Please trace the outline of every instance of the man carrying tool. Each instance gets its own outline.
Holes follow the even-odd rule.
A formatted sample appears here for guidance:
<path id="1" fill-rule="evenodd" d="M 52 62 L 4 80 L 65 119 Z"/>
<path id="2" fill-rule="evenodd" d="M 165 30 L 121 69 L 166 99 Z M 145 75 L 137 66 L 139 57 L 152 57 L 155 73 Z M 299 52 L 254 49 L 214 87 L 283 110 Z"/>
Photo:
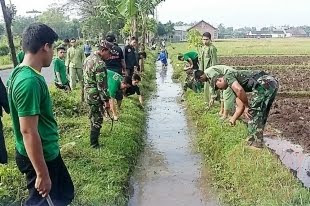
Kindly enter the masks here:
<path id="1" fill-rule="evenodd" d="M 248 120 L 249 118 L 248 127 L 249 136 L 248 143 L 249 146 L 253 146 L 259 148 L 263 148 L 263 133 L 272 104 L 275 99 L 278 89 L 278 83 L 276 79 L 270 75 L 262 71 L 242 70 L 228 70 L 225 74 L 221 74 L 216 76 L 209 80 L 207 79 L 206 75 L 197 75 L 196 77 L 203 81 L 209 81 L 211 85 L 214 89 L 226 90 L 227 88 L 231 88 L 237 97 L 236 100 L 237 105 L 236 112 L 230 120 L 231 125 L 235 125 L 238 118 L 239 118 L 243 113 Z M 253 96 L 251 102 L 249 103 L 246 92 L 252 92 Z"/>
<path id="2" fill-rule="evenodd" d="M 24 30 L 22 40 L 25 53 L 24 61 L 14 69 L 8 81 L 8 95 L 14 134 L 16 141 L 16 162 L 19 169 L 26 177 L 29 195 L 24 204 L 25 206 L 36 205 L 47 205 L 47 199 L 52 199 L 55 205 L 60 206 L 65 206 L 71 203 L 74 197 L 74 187 L 70 176 L 60 154 L 58 127 L 53 114 L 52 103 L 47 85 L 44 78 L 41 74 L 42 67 L 50 67 L 53 56 L 53 43 L 58 40 L 58 36 L 51 28 L 44 24 L 38 23 L 31 25 Z"/>
<path id="3" fill-rule="evenodd" d="M 90 137 L 90 143 L 91 147 L 95 148 L 99 148 L 99 141 L 100 131 L 102 127 L 103 119 L 103 115 L 105 111 L 109 108 L 109 95 L 107 89 L 108 89 L 107 74 L 107 69 L 104 61 L 110 58 L 111 54 L 114 52 L 113 48 L 113 44 L 105 41 L 99 43 L 98 50 L 93 53 L 85 60 L 84 69 L 84 77 L 86 100 L 90 109 L 89 114 L 91 126 Z"/>
<path id="4" fill-rule="evenodd" d="M 118 107 L 119 108 L 120 108 L 123 98 L 123 91 L 131 87 L 132 82 L 132 78 L 128 76 L 123 77 L 119 74 L 115 72 L 109 70 L 107 71 L 108 83 L 108 89 L 110 97 L 110 105 L 113 116 L 113 120 L 117 121 L 118 120 L 118 116 L 116 106 L 117 103 Z"/>
<path id="5" fill-rule="evenodd" d="M 199 62 L 198 53 L 193 51 L 189 52 L 186 52 L 188 53 L 182 54 L 180 53 L 178 56 L 178 60 L 182 61 L 186 61 L 188 64 L 188 68 L 194 70 L 198 70 L 199 68 Z"/>

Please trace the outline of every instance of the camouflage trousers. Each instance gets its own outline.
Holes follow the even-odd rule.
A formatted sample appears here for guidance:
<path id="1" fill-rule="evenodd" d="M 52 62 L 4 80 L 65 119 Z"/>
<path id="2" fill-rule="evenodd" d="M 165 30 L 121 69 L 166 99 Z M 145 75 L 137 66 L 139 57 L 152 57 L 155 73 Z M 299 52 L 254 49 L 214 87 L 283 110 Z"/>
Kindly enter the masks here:
<path id="1" fill-rule="evenodd" d="M 251 141 L 262 141 L 263 139 L 263 131 L 265 127 L 267 120 L 272 104 L 274 101 L 277 94 L 278 88 L 278 83 L 277 81 L 274 77 L 267 75 L 261 77 L 257 80 L 258 84 L 253 90 L 253 94 L 252 99 L 250 105 L 250 113 L 252 117 L 250 121 L 248 123 L 248 131 L 250 136 L 249 139 Z"/>
<path id="2" fill-rule="evenodd" d="M 97 88 L 87 88 L 86 86 L 85 91 L 86 99 L 87 103 L 89 106 L 89 118 L 91 123 L 91 127 L 96 129 L 99 130 L 102 128 L 103 120 L 103 112 L 104 114 L 103 107 L 103 103 L 101 99 L 98 91 Z"/>
<path id="3" fill-rule="evenodd" d="M 196 93 L 201 93 L 202 91 L 202 84 L 200 82 L 196 81 L 193 79 L 189 77 L 187 77 L 184 83 L 183 90 L 185 93 L 189 87 L 191 89 Z"/>

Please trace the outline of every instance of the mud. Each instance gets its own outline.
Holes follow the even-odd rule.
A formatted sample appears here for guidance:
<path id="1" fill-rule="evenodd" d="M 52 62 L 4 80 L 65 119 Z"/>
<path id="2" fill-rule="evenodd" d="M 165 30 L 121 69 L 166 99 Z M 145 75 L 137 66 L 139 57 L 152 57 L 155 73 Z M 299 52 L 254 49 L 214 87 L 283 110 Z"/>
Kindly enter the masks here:
<path id="1" fill-rule="evenodd" d="M 294 143 L 302 146 L 306 152 L 310 152 L 310 120 L 310 99 L 308 98 L 279 97 L 278 97 L 274 103 L 268 119 L 268 124 L 270 127 L 275 129 L 279 136 L 291 141 Z"/>
<path id="2" fill-rule="evenodd" d="M 220 57 L 219 59 L 221 64 L 232 66 L 245 66 L 266 65 L 310 65 L 310 56 L 236 56 L 234 57 Z"/>
<path id="3" fill-rule="evenodd" d="M 265 137 L 264 139 L 265 141 L 266 146 L 276 153 L 283 164 L 286 165 L 303 184 L 304 186 L 309 188 L 310 186 L 310 154 L 305 153 L 302 147 L 298 145 L 295 145 L 290 142 L 286 140 L 277 139 Z"/>
<path id="4" fill-rule="evenodd" d="M 130 183 L 132 192 L 128 206 L 186 206 L 190 205 L 197 206 L 204 206 L 202 205 L 213 206 L 218 205 L 218 202 L 212 193 L 207 183 L 201 184 L 202 169 L 201 158 L 192 150 L 191 136 L 184 109 L 180 104 L 179 99 L 181 88 L 178 84 L 172 82 L 171 78 L 172 74 L 172 69 L 170 65 L 167 70 L 163 70 L 158 64 L 157 79 L 158 88 L 157 93 L 149 103 L 149 116 L 147 132 L 147 142 L 145 150 L 141 156 L 139 163 Z"/>

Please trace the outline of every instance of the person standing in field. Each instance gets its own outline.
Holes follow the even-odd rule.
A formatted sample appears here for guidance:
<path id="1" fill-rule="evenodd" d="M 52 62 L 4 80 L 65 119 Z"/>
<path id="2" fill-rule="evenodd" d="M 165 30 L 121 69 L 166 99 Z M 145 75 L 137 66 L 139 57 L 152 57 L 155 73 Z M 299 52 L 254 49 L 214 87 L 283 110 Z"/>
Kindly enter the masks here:
<path id="1" fill-rule="evenodd" d="M 92 51 L 92 49 L 91 45 L 90 45 L 88 40 L 86 40 L 86 45 L 85 43 L 83 50 L 84 48 L 84 54 L 87 59 L 88 55 L 89 57 Z"/>
<path id="2" fill-rule="evenodd" d="M 90 138 L 90 143 L 91 147 L 95 148 L 99 148 L 99 141 L 100 131 L 102 127 L 103 121 L 103 115 L 105 110 L 109 108 L 109 99 L 110 99 L 108 91 L 107 69 L 104 61 L 111 57 L 111 53 L 115 52 L 113 44 L 105 41 L 98 45 L 98 50 L 92 54 L 85 60 L 84 69 L 84 79 L 85 87 L 86 101 L 89 106 L 90 120 L 91 125 Z"/>
<path id="3" fill-rule="evenodd" d="M 53 114 L 52 103 L 47 84 L 41 73 L 43 67 L 49 67 L 53 57 L 53 43 L 58 40 L 58 35 L 47 25 L 39 23 L 35 23 L 27 27 L 24 31 L 22 36 L 23 46 L 25 53 L 24 61 L 14 69 L 8 81 L 8 90 L 9 102 L 13 124 L 13 129 L 16 142 L 16 163 L 21 173 L 25 174 L 29 194 L 24 204 L 25 206 L 36 205 L 47 205 L 46 197 L 49 195 L 55 205 L 60 206 L 64 206 L 70 204 L 74 197 L 74 187 L 70 176 L 60 154 L 58 127 Z"/>
<path id="4" fill-rule="evenodd" d="M 3 114 L 3 109 L 8 115 L 10 112 L 9 105 L 8 101 L 7 92 L 5 87 L 0 77 L 0 164 L 6 164 L 8 163 L 8 159 L 7 152 L 5 145 L 5 141 L 3 133 L 3 126 L 1 118 L 2 118 Z"/>
<path id="5" fill-rule="evenodd" d="M 125 46 L 124 51 L 125 60 L 126 64 L 126 75 L 130 77 L 131 78 L 136 70 L 137 70 L 139 66 L 136 51 L 137 43 L 137 39 L 134 37 L 132 37 L 130 41 L 129 45 Z"/>
<path id="6" fill-rule="evenodd" d="M 65 56 L 65 52 L 66 52 L 64 47 L 61 46 L 57 48 L 57 57 L 54 58 L 52 63 L 55 75 L 54 82 L 55 80 L 55 86 L 60 89 L 67 91 L 71 90 L 70 88 L 69 81 L 67 77 L 65 62 L 64 60 Z"/>
<path id="7" fill-rule="evenodd" d="M 210 33 L 209 32 L 205 32 L 202 36 L 203 47 L 200 53 L 200 67 L 202 71 L 210 67 L 218 64 L 217 50 L 215 46 L 212 43 L 212 37 Z M 210 88 L 208 84 L 209 83 L 205 83 L 204 88 L 204 96 L 205 102 L 209 104 L 209 108 L 214 103 L 214 99 L 211 99 L 209 88 Z"/>
<path id="8" fill-rule="evenodd" d="M 132 81 L 132 77 L 128 76 L 123 77 L 119 74 L 110 70 L 107 70 L 108 84 L 108 89 L 110 97 L 110 107 L 112 112 L 113 118 L 116 122 L 118 119 L 118 113 L 116 107 L 116 105 L 120 108 L 123 98 L 123 91 L 131 87 Z"/>
<path id="9" fill-rule="evenodd" d="M 17 57 L 17 62 L 18 64 L 22 63 L 25 55 L 25 53 L 22 48 L 22 40 L 20 43 L 21 50 L 18 52 Z"/>
<path id="10" fill-rule="evenodd" d="M 225 90 L 230 87 L 236 96 L 236 101 L 237 105 L 235 113 L 230 120 L 231 125 L 235 125 L 237 120 L 243 114 L 249 120 L 248 125 L 248 134 L 249 132 L 248 145 L 253 146 L 259 148 L 263 148 L 263 133 L 271 107 L 276 97 L 279 85 L 277 80 L 272 76 L 262 71 L 244 70 L 238 70 L 230 69 L 223 74 L 215 75 L 209 80 L 206 75 L 199 72 L 198 71 L 195 77 L 201 81 L 209 81 L 211 85 L 214 89 Z M 252 99 L 250 103 L 247 97 L 246 92 L 252 92 Z"/>
<path id="11" fill-rule="evenodd" d="M 117 45 L 116 41 L 116 37 L 114 34 L 110 33 L 106 35 L 106 40 L 114 45 L 113 49 L 117 52 L 113 53 L 110 58 L 106 60 L 105 61 L 107 69 L 115 72 L 121 75 L 125 74 L 126 72 L 126 63 L 124 58 L 124 54 L 121 48 Z"/>
<path id="12" fill-rule="evenodd" d="M 72 38 L 70 42 L 71 43 L 71 47 L 68 49 L 67 53 L 66 62 L 66 66 L 69 68 L 70 84 L 71 89 L 73 90 L 76 88 L 77 78 L 81 85 L 81 89 L 83 89 L 83 72 L 82 67 L 83 69 L 83 63 L 85 59 L 84 51 L 77 45 L 76 39 Z"/>

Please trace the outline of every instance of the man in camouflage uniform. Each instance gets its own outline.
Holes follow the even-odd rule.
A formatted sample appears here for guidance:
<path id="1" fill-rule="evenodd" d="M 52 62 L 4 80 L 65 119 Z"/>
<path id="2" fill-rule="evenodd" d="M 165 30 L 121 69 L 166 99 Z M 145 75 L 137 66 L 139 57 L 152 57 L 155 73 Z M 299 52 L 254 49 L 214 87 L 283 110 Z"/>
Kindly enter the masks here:
<path id="1" fill-rule="evenodd" d="M 210 80 L 211 87 L 217 89 L 224 90 L 230 87 L 236 95 L 236 101 L 237 105 L 235 114 L 233 116 L 230 120 L 231 125 L 235 125 L 237 119 L 238 119 L 243 113 L 248 120 L 249 118 L 248 127 L 249 136 L 248 143 L 250 145 L 259 148 L 263 147 L 263 133 L 272 104 L 274 102 L 279 86 L 277 80 L 273 77 L 262 71 L 244 70 L 230 70 L 223 74 L 216 76 Z M 245 92 L 252 92 L 252 99 L 249 104 L 247 96 Z"/>
<path id="2" fill-rule="evenodd" d="M 89 116 L 91 124 L 90 143 L 93 148 L 99 148 L 99 143 L 98 141 L 103 121 L 103 114 L 105 109 L 109 108 L 109 99 L 107 79 L 107 73 L 106 66 L 104 60 L 109 59 L 111 55 L 114 51 L 113 48 L 113 44 L 106 41 L 104 41 L 99 44 L 98 49 L 85 60 L 84 67 L 84 85 L 86 100 L 89 106 Z"/>

